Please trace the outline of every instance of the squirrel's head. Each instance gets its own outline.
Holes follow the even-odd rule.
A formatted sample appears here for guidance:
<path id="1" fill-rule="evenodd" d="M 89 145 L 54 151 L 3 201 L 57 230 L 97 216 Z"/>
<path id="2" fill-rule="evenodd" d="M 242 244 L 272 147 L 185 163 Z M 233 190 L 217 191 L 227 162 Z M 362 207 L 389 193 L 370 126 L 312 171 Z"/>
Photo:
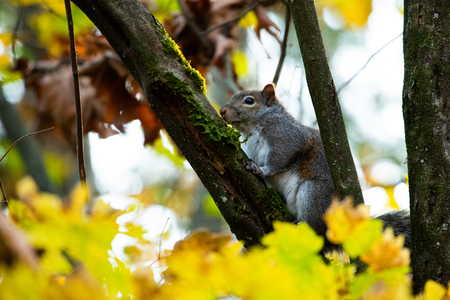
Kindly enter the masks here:
<path id="1" fill-rule="evenodd" d="M 266 85 L 262 91 L 255 90 L 242 92 L 235 95 L 232 98 L 225 106 L 220 109 L 220 113 L 225 121 L 231 122 L 231 123 L 238 131 L 246 133 L 258 125 L 258 120 L 261 115 L 266 112 L 272 107 L 277 105 L 281 105 L 276 96 L 275 91 L 275 87 L 273 83 Z"/>

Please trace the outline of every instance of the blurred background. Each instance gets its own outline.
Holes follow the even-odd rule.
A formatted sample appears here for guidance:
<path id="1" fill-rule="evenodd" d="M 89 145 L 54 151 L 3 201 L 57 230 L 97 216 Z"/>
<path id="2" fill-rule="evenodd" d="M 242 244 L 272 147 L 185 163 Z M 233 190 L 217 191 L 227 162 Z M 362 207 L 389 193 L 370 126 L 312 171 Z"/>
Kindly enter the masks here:
<path id="1" fill-rule="evenodd" d="M 128 212 L 117 219 L 119 224 L 135 223 L 147 232 L 144 237 L 150 241 L 160 241 L 160 247 L 169 249 L 192 230 L 203 228 L 216 232 L 229 232 L 228 228 L 210 196 L 150 109 L 139 87 L 108 43 L 83 13 L 73 5 L 73 14 L 80 75 L 88 175 L 88 181 L 95 198 L 102 199 L 113 207 Z M 64 196 L 69 194 L 78 181 L 75 139 L 75 113 L 64 1 L 42 0 L 3 0 L 0 4 L 0 155 L 4 154 L 16 139 L 30 132 L 55 126 L 54 130 L 24 139 L 0 162 L 0 177 L 7 197 L 16 198 L 16 183 L 25 176 L 31 176 L 41 190 Z M 376 215 L 391 209 L 409 209 L 402 107 L 403 56 L 402 52 L 403 2 L 388 0 L 316 0 L 316 7 L 331 69 L 339 95 L 352 151 L 367 205 L 371 205 L 371 214 Z M 176 0 L 141 0 L 142 4 L 157 17 L 191 63 L 206 79 L 209 99 L 217 110 L 241 89 L 260 89 L 266 84 L 272 82 L 279 62 L 286 28 L 286 5 L 280 1 L 265 2 L 257 7 L 251 0 L 187 0 L 180 3 Z M 286 40 L 286 55 L 277 84 L 277 95 L 295 118 L 307 126 L 317 127 L 314 111 L 309 94 L 295 31 L 291 25 Z M 113 249 L 136 242 L 130 235 L 118 234 L 113 242 Z M 123 225 L 120 231 L 128 232 Z"/>

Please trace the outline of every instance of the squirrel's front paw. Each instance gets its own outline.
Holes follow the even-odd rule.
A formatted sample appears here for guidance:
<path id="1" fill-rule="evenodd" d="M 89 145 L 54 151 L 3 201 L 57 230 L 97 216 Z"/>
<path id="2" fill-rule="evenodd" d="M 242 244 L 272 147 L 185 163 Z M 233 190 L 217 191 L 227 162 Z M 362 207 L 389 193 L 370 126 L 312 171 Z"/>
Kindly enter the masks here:
<path id="1" fill-rule="evenodd" d="M 263 176 L 263 172 L 256 162 L 254 162 L 254 161 L 250 159 L 244 163 L 245 169 L 250 171 L 254 174 L 259 176 Z"/>

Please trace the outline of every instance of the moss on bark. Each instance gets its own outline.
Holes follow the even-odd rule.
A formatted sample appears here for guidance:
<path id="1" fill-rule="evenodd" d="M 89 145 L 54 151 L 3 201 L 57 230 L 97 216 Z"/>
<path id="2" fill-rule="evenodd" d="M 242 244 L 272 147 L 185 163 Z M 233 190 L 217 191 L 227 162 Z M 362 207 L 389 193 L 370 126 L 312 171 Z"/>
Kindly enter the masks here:
<path id="1" fill-rule="evenodd" d="M 243 167 L 242 162 L 247 159 L 240 148 L 239 133 L 224 122 L 207 100 L 204 80 L 197 71 L 191 68 L 177 46 L 154 17 L 136 0 L 72 0 L 88 16 L 106 37 L 142 88 L 153 110 L 165 128 L 196 172 L 212 196 L 231 229 L 246 246 L 257 245 L 262 236 L 273 230 L 271 222 L 275 220 L 289 221 L 289 216 L 281 198 L 269 191 L 266 185 Z"/>
<path id="2" fill-rule="evenodd" d="M 412 235 L 412 262 L 414 289 L 416 293 L 422 292 L 426 280 L 432 279 L 446 286 L 450 279 L 450 232 L 448 228 L 450 221 L 450 82 L 450 1 L 442 1 L 406 0 L 405 5 L 404 32 L 404 49 L 405 71 L 403 93 L 403 111 L 405 126 L 405 134 L 408 158 L 408 169 L 410 184 L 411 227 Z"/>

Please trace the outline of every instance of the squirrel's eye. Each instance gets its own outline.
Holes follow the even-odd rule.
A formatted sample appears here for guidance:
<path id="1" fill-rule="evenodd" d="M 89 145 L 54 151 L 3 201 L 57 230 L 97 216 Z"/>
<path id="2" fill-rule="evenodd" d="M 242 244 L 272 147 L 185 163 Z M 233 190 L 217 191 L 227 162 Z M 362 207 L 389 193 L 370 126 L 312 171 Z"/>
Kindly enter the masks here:
<path id="1" fill-rule="evenodd" d="M 244 99 L 244 103 L 250 105 L 254 104 L 255 102 L 255 100 L 253 98 L 249 97 L 248 97 Z"/>

